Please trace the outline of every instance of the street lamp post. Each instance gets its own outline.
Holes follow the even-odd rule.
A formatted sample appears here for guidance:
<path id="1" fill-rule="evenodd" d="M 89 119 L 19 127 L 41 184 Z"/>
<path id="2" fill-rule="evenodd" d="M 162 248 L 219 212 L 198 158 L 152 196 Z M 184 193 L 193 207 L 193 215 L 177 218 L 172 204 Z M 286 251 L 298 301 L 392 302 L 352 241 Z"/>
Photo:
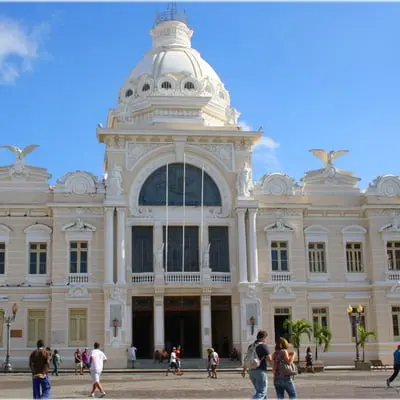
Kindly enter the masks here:
<path id="1" fill-rule="evenodd" d="M 256 318 L 253 316 L 252 315 L 249 319 L 249 323 L 251 327 L 251 335 L 255 334 L 254 333 L 254 329 L 256 322 Z"/>
<path id="2" fill-rule="evenodd" d="M 120 322 L 116 317 L 113 321 L 114 333 L 114 337 L 117 337 L 118 335 L 118 327 L 120 326 Z"/>
<path id="3" fill-rule="evenodd" d="M 360 360 L 359 351 L 359 326 L 360 324 L 363 311 L 363 307 L 362 305 L 358 305 L 355 310 L 355 313 L 353 308 L 350 304 L 347 308 L 347 310 L 349 317 L 351 328 L 354 324 L 355 330 L 355 335 L 356 357 L 356 362 L 357 364 Z"/>
<path id="4" fill-rule="evenodd" d="M 6 353 L 6 357 L 5 362 L 3 368 L 4 368 L 4 372 L 10 372 L 12 371 L 12 367 L 10 359 L 10 334 L 11 326 L 15 320 L 17 311 L 18 311 L 18 305 L 14 303 L 12 307 L 12 314 L 5 317 L 4 322 L 6 324 L 7 330 Z"/>

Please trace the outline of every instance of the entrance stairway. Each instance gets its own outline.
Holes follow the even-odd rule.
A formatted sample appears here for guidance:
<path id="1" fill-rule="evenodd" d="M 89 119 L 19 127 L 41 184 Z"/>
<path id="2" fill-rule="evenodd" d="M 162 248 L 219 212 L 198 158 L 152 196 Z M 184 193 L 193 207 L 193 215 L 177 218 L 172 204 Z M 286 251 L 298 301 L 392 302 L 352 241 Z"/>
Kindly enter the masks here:
<path id="1" fill-rule="evenodd" d="M 168 368 L 168 364 L 165 360 L 161 365 L 158 361 L 156 364 L 153 360 L 147 359 L 142 359 L 135 361 L 134 369 L 143 369 L 150 370 L 148 369 L 161 370 L 165 370 Z M 205 370 L 207 367 L 207 360 L 203 359 L 182 359 L 182 369 L 201 369 Z M 219 369 L 233 369 L 241 367 L 241 363 L 237 361 L 231 361 L 228 359 L 220 359 Z"/>

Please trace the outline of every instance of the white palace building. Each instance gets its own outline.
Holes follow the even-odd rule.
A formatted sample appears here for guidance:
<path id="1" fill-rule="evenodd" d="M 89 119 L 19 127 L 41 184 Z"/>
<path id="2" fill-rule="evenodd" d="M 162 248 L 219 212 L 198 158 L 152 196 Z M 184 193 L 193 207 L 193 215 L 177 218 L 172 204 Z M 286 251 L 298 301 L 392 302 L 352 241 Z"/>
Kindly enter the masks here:
<path id="1" fill-rule="evenodd" d="M 191 45 L 192 31 L 182 17 L 159 18 L 151 32 L 152 47 L 129 75 L 119 91 L 117 107 L 109 111 L 106 126 L 97 127 L 98 142 L 105 145 L 105 177 L 100 179 L 86 171 L 69 172 L 50 187 L 48 181 L 51 176 L 45 168 L 26 164 L 25 158 L 36 146 L 20 149 L 7 145 L 16 155 L 15 164 L 0 167 L 0 327 L 0 354 L 5 356 L 7 330 L 5 320 L 15 302 L 19 308 L 11 330 L 12 363 L 25 365 L 29 354 L 39 338 L 70 361 L 75 348 L 91 347 L 95 340 L 101 343 L 109 357 L 109 366 L 126 367 L 126 348 L 132 343 L 138 347 L 138 358 L 151 359 L 154 350 L 181 343 L 187 358 L 204 358 L 211 344 L 225 358 L 233 347 L 243 352 L 259 328 L 267 329 L 271 342 L 284 333 L 283 322 L 286 318 L 318 321 L 331 329 L 333 337 L 330 350 L 319 355 L 327 363 L 351 363 L 355 356 L 354 331 L 350 323 L 347 306 L 364 306 L 362 322 L 377 335 L 366 346 L 367 358 L 391 362 L 393 350 L 400 336 L 400 177 L 392 175 L 379 176 L 363 191 L 358 186 L 359 179 L 350 172 L 337 169 L 333 160 L 346 152 L 311 151 L 322 161 L 321 169 L 306 172 L 299 184 L 283 173 L 265 174 L 257 184 L 252 182 L 252 148 L 264 132 L 244 131 L 238 122 L 239 113 L 231 106 L 229 94 L 219 76 Z M 303 353 L 308 340 L 305 336 Z"/>

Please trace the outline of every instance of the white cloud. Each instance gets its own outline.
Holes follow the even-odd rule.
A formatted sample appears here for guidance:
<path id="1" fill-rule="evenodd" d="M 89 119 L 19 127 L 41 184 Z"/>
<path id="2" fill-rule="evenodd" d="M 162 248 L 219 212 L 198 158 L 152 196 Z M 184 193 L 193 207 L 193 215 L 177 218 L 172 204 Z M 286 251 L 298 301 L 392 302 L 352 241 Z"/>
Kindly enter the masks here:
<path id="1" fill-rule="evenodd" d="M 281 167 L 277 156 L 276 151 L 281 145 L 272 138 L 267 136 L 263 136 L 253 147 L 253 173 L 254 179 L 258 180 L 260 178 L 266 173 L 279 172 L 281 171 Z"/>
<path id="2" fill-rule="evenodd" d="M 49 24 L 43 23 L 34 26 L 33 28 L 29 29 L 19 22 L 11 19 L 0 16 L 0 84 L 14 84 L 22 73 L 32 70 L 34 61 L 45 55 L 42 49 L 43 45 L 43 41 L 49 32 Z"/>
<path id="3" fill-rule="evenodd" d="M 252 131 L 252 127 L 247 123 L 244 121 L 239 121 L 239 125 L 243 131 Z"/>

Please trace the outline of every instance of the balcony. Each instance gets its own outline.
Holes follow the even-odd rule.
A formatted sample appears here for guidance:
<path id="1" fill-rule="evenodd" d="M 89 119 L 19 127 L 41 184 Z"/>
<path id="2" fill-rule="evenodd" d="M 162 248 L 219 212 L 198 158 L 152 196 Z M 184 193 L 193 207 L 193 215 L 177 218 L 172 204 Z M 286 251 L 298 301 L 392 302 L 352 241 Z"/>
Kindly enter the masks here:
<path id="1" fill-rule="evenodd" d="M 147 285 L 155 283 L 154 282 L 154 273 L 132 273 L 132 277 L 131 282 L 134 284 L 147 284 Z"/>
<path id="2" fill-rule="evenodd" d="M 386 280 L 393 281 L 400 281 L 400 270 L 391 270 L 386 272 Z"/>
<path id="3" fill-rule="evenodd" d="M 68 283 L 72 285 L 76 285 L 87 284 L 90 282 L 90 275 L 86 273 L 70 273 L 68 276 Z"/>
<path id="4" fill-rule="evenodd" d="M 213 284 L 230 284 L 232 280 L 231 278 L 231 274 L 230 272 L 226 273 L 220 272 L 212 272 L 211 275 L 211 280 Z"/>
<path id="5" fill-rule="evenodd" d="M 196 285 L 201 283 L 201 273 L 199 272 L 165 272 L 164 274 L 165 280 L 165 284 L 192 284 Z"/>
<path id="6" fill-rule="evenodd" d="M 271 281 L 276 282 L 288 282 L 292 280 L 291 277 L 291 272 L 283 272 L 273 271 L 275 272 L 271 272 Z"/>

